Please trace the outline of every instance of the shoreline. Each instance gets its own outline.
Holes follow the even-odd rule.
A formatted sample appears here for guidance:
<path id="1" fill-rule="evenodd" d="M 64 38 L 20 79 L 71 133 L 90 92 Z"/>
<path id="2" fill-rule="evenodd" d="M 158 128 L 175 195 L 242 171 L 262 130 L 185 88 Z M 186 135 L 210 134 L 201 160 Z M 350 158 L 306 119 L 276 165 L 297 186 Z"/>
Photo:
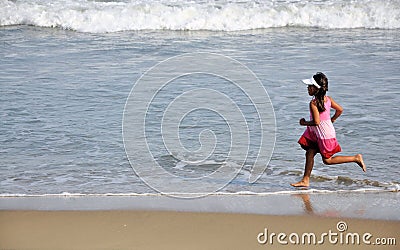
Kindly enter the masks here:
<path id="1" fill-rule="evenodd" d="M 315 215 L 327 217 L 386 220 L 391 221 L 400 221 L 400 214 L 396 212 L 400 206 L 400 192 L 366 192 L 328 193 L 316 193 L 299 192 L 288 194 L 213 194 L 198 198 L 182 199 L 160 194 L 102 195 L 103 194 L 82 195 L 84 194 L 75 195 L 17 196 L 6 196 L 0 197 L 0 211 L 9 210 L 55 211 L 103 211 L 107 210 L 132 211 L 160 211 L 183 212 L 220 213 L 255 214 L 264 215 Z"/>
<path id="2" fill-rule="evenodd" d="M 267 249 L 303 249 L 311 247 L 318 249 L 396 249 L 399 244 L 400 218 L 398 214 L 400 192 L 374 193 L 347 193 L 311 194 L 299 192 L 295 194 L 255 195 L 246 194 L 238 195 L 212 195 L 195 199 L 178 199 L 159 194 L 122 196 L 118 195 L 73 195 L 14 197 L 0 197 L 0 249 L 172 249 Z M 387 245 L 377 245 L 377 240 L 384 240 Z"/>
<path id="3" fill-rule="evenodd" d="M 280 216 L 231 213 L 220 213 L 192 212 L 115 210 L 93 211 L 44 211 L 22 210 L 17 211 L 3 210 L 0 213 L 0 249 L 7 249 L 179 249 L 263 249 L 267 248 L 280 249 L 303 249 L 309 247 L 316 249 L 336 249 L 340 247 L 344 249 L 395 249 L 399 243 L 398 234 L 400 227 L 400 221 L 387 221 L 383 220 L 330 218 L 321 216 L 309 215 L 284 215 Z M 376 239 L 385 240 L 386 245 L 378 246 Z M 287 235 L 277 239 L 279 234 Z M 341 222 L 345 229 L 339 228 Z"/>

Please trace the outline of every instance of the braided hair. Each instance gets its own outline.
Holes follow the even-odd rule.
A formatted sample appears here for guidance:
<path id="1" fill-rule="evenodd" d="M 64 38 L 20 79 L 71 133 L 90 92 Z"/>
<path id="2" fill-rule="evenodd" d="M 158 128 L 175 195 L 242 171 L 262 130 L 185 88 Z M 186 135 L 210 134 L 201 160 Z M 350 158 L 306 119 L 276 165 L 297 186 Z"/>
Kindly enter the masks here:
<path id="1" fill-rule="evenodd" d="M 325 95 L 328 90 L 328 78 L 321 72 L 317 72 L 313 77 L 320 87 L 315 95 L 316 105 L 318 109 L 319 112 L 321 112 L 325 111 L 324 100 Z"/>

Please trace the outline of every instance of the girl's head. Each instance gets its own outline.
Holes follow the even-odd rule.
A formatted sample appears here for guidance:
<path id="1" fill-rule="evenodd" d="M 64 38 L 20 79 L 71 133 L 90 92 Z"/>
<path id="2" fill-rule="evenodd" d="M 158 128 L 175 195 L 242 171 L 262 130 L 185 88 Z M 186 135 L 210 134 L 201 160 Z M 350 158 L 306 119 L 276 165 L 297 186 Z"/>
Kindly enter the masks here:
<path id="1" fill-rule="evenodd" d="M 317 83 L 320 86 L 319 91 L 322 91 L 326 93 L 328 90 L 328 78 L 321 72 L 317 72 L 313 77 L 314 79 Z"/>
<path id="2" fill-rule="evenodd" d="M 315 96 L 316 104 L 319 111 L 320 112 L 321 112 L 325 111 L 324 102 L 324 98 L 328 89 L 328 80 L 324 73 L 318 72 L 313 76 L 313 78 L 318 86 L 318 87 L 314 85 L 308 85 L 308 91 L 309 95 L 311 95 Z"/>

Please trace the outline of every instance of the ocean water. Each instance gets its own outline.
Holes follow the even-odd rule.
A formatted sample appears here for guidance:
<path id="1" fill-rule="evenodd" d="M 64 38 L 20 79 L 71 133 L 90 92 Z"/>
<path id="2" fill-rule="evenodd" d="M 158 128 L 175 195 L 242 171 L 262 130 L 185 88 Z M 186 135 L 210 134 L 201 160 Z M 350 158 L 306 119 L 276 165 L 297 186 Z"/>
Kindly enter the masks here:
<path id="1" fill-rule="evenodd" d="M 67 1 L 14 1 L 0 0 L 0 192 L 1 196 L 62 194 L 100 194 L 155 193 L 170 185 L 179 186 L 181 182 L 202 188 L 219 186 L 218 192 L 242 194 L 296 192 L 289 184 L 301 179 L 304 166 L 304 152 L 296 142 L 305 128 L 298 125 L 299 118 L 309 117 L 307 88 L 299 82 L 320 70 L 329 77 L 329 95 L 344 107 L 344 114 L 334 123 L 343 155 L 363 153 L 368 172 L 364 174 L 356 164 L 325 166 L 317 155 L 309 192 L 398 192 L 400 184 L 399 151 L 400 97 L 400 2 L 396 0 L 314 1 L 88 1 L 81 0 Z M 253 72 L 267 93 L 244 95 L 245 91 L 225 78 L 201 72 L 176 78 L 155 92 L 144 123 L 147 147 L 142 147 L 143 155 L 151 151 L 154 162 L 148 161 L 140 154 L 128 155 L 124 143 L 123 123 L 126 105 L 133 87 L 155 66 L 183 55 L 217 55 L 238 63 Z M 201 99 L 218 107 L 225 106 L 211 93 L 218 92 L 235 101 L 249 128 L 249 140 L 234 141 L 247 157 L 242 166 L 240 160 L 230 158 L 233 136 L 232 125 L 215 109 L 189 109 L 176 125 L 181 146 L 188 150 L 184 156 L 166 148 L 162 130 L 163 114 L 178 97 L 193 90 L 204 91 Z M 260 97 L 273 106 L 273 122 L 266 127 L 258 120 L 260 112 L 251 101 Z M 256 162 L 262 134 L 274 127 L 273 154 Z M 183 161 L 194 155 L 211 138 L 215 150 L 202 161 Z M 165 172 L 137 171 L 138 167 L 157 162 Z M 248 181 L 254 164 L 264 171 L 254 183 Z M 238 174 L 227 182 L 222 169 L 228 165 Z M 190 107 L 198 99 L 187 99 L 178 108 Z M 223 173 L 214 179 L 202 178 L 217 172 Z M 142 180 L 151 176 L 151 183 Z M 179 192 L 191 192 L 183 187 Z M 150 90 L 153 82 L 147 82 Z"/>

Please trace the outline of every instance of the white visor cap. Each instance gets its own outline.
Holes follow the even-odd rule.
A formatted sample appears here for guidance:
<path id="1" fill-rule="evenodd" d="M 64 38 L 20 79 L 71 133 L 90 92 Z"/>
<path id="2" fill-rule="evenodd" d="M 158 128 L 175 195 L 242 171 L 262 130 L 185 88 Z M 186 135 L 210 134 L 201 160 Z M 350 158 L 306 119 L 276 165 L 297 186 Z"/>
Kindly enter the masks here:
<path id="1" fill-rule="evenodd" d="M 315 81 L 313 77 L 309 78 L 311 79 L 306 79 L 302 80 L 303 83 L 307 85 L 313 85 L 317 87 L 319 89 L 321 86 Z"/>

